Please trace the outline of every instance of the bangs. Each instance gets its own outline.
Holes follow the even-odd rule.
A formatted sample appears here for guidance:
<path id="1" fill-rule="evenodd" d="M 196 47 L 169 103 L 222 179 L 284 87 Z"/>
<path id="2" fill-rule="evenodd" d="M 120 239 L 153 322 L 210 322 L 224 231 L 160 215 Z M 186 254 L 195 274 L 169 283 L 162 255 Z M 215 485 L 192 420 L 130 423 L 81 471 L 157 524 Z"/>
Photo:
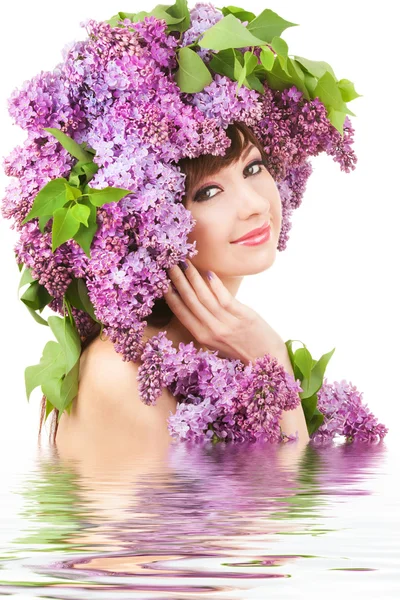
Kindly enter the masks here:
<path id="1" fill-rule="evenodd" d="M 177 162 L 179 167 L 186 176 L 185 183 L 185 195 L 181 201 L 185 204 L 189 195 L 204 178 L 211 176 L 218 172 L 222 169 L 238 161 L 244 149 L 252 142 L 260 151 L 263 160 L 268 159 L 262 145 L 252 132 L 248 126 L 243 123 L 238 122 L 227 126 L 226 133 L 231 140 L 231 144 L 224 156 L 216 156 L 209 154 L 204 155 L 194 158 L 184 158 Z M 241 131 L 243 138 L 239 136 Z"/>

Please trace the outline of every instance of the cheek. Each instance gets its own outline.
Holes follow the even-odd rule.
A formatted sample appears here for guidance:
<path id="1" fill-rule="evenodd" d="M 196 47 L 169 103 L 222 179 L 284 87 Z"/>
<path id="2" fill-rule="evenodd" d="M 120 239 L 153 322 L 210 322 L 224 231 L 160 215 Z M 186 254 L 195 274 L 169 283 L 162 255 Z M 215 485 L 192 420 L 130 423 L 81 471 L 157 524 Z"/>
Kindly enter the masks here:
<path id="1" fill-rule="evenodd" d="M 270 209 L 272 218 L 274 218 L 276 222 L 280 224 L 282 217 L 282 202 L 280 196 L 279 191 L 274 182 L 271 192 L 271 204 Z"/>
<path id="2" fill-rule="evenodd" d="M 223 226 L 224 220 L 221 220 L 221 216 L 216 214 L 212 216 L 210 211 L 207 219 L 194 217 L 196 220 L 196 224 L 194 228 L 188 236 L 188 241 L 191 243 L 196 241 L 196 247 L 203 252 L 207 249 L 211 249 L 225 242 L 229 236 L 227 229 L 226 231 L 227 225 Z"/>

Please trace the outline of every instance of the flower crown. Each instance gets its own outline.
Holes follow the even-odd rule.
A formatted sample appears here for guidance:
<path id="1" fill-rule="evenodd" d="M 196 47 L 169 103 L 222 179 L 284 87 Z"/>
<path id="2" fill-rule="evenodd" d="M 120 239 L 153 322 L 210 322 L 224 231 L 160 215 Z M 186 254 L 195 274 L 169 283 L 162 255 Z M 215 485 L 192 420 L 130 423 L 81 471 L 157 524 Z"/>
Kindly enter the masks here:
<path id="1" fill-rule="evenodd" d="M 106 22 L 84 21 L 88 37 L 63 49 L 63 61 L 51 72 L 41 72 L 11 94 L 8 111 L 16 123 L 28 132 L 27 140 L 4 159 L 4 173 L 15 178 L 6 190 L 2 205 L 2 217 L 11 219 L 20 236 L 14 250 L 20 272 L 24 267 L 19 287 L 28 285 L 21 298 L 36 322 L 50 327 L 57 341 L 47 342 L 39 364 L 27 367 L 25 374 L 27 398 L 38 385 L 47 398 L 46 418 L 53 408 L 69 411 L 77 393 L 81 344 L 96 321 L 125 361 L 139 360 L 143 351 L 143 331 L 156 299 L 162 297 L 170 284 L 166 270 L 198 251 L 186 238 L 196 223 L 181 201 L 185 193 L 185 176 L 178 166 L 179 159 L 207 154 L 223 156 L 231 143 L 225 131 L 230 123 L 244 122 L 262 143 L 282 201 L 282 224 L 278 250 L 286 249 L 292 211 L 299 207 L 312 169 L 309 158 L 325 151 L 346 173 L 355 168 L 357 159 L 352 148 L 353 135 L 347 103 L 358 96 L 351 81 L 337 78 L 329 63 L 288 55 L 288 46 L 280 34 L 293 25 L 268 8 L 258 15 L 234 6 L 217 9 L 210 3 L 197 3 L 190 11 L 185 0 L 178 0 L 171 6 L 159 5 L 150 12 L 119 13 Z M 62 316 L 43 318 L 40 314 L 46 306 Z"/>

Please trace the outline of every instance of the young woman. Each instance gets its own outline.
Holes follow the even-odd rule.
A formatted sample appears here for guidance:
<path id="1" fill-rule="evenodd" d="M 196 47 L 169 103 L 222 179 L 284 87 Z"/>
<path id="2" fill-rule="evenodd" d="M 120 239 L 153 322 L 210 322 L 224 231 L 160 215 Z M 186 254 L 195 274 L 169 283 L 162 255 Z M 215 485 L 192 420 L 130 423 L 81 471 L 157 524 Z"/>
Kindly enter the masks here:
<path id="1" fill-rule="evenodd" d="M 263 148 L 246 125 L 237 122 L 226 129 L 232 143 L 224 157 L 208 155 L 180 161 L 179 166 L 186 175 L 184 205 L 194 216 L 197 224 L 187 239 L 191 243 L 195 241 L 198 254 L 181 269 L 176 266 L 167 272 L 177 291 L 170 286 L 165 296 L 157 301 L 145 331 L 145 340 L 164 330 L 176 349 L 179 344 L 192 342 L 197 349 L 218 350 L 220 356 L 240 359 L 246 363 L 269 351 L 293 376 L 292 369 L 283 339 L 255 312 L 236 301 L 247 315 L 251 314 L 253 327 L 244 336 L 239 328 L 230 332 L 234 319 L 228 311 L 223 311 L 213 291 L 213 285 L 225 286 L 227 300 L 234 298 L 244 276 L 263 272 L 273 264 L 281 228 L 282 212 L 280 195 L 274 180 L 267 168 Z M 177 402 L 166 388 L 155 406 L 147 406 L 139 399 L 137 378 L 139 363 L 124 362 L 111 343 L 103 334 L 100 338 L 98 326 L 84 343 L 80 364 L 79 392 L 73 403 L 70 415 L 65 411 L 57 424 L 58 411 L 54 412 L 51 434 L 61 454 L 79 458 L 83 454 L 96 456 L 100 447 L 125 455 L 129 448 L 134 452 L 148 448 L 163 451 L 171 441 L 167 427 L 167 419 L 171 411 L 175 413 Z M 300 404 L 295 410 L 283 412 L 280 424 L 286 435 L 299 433 L 299 443 L 307 443 L 309 439 L 303 411 Z M 270 230 L 269 238 L 255 245 L 237 243 L 238 239 L 267 224 Z M 211 270 L 217 275 L 218 283 L 209 281 L 207 274 Z M 45 407 L 43 401 L 41 427 Z M 219 335 L 225 330 L 228 336 Z"/>

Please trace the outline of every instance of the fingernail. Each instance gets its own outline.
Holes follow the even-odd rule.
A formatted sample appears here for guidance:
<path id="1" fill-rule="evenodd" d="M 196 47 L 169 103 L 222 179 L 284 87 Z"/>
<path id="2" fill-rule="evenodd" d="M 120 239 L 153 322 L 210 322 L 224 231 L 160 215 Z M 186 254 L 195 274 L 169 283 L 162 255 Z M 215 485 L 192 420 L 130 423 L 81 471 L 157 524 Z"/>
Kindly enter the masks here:
<path id="1" fill-rule="evenodd" d="M 179 262 L 179 265 L 184 272 L 188 267 L 188 265 L 184 259 L 183 261 Z"/>
<path id="2" fill-rule="evenodd" d="M 207 276 L 210 281 L 212 278 L 212 273 L 211 271 L 207 271 Z"/>

